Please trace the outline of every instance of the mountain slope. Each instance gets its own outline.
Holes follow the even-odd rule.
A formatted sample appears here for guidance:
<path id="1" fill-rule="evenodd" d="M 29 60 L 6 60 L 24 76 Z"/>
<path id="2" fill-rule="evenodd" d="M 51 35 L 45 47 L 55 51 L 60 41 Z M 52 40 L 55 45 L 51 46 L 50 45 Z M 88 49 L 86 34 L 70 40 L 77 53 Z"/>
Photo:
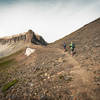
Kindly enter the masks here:
<path id="1" fill-rule="evenodd" d="M 30 45 L 30 47 L 35 49 L 35 53 L 34 53 L 28 57 L 24 55 L 25 51 L 25 49 L 22 50 L 16 54 L 14 54 L 8 57 L 1 59 L 0 60 L 0 76 L 2 76 L 0 79 L 0 99 L 3 100 L 9 100 L 7 99 L 16 100 L 62 100 L 99 100 L 100 96 L 99 94 L 100 92 L 99 84 L 99 80 L 94 80 L 97 74 L 99 74 L 99 69 L 98 71 L 94 69 L 92 73 L 92 71 L 89 71 L 81 67 L 81 65 L 72 57 L 61 49 L 57 48 L 51 48 L 47 47 L 37 46 Z M 10 82 L 15 79 L 19 80 L 18 81 L 14 86 L 9 89 L 4 93 L 2 91 L 2 87 L 9 82 Z M 8 66 L 4 64 L 4 62 L 10 61 L 8 64 Z M 2 62 L 3 63 L 3 67 L 2 64 Z"/>
<path id="2" fill-rule="evenodd" d="M 32 45 L 35 44 L 40 44 L 38 40 L 36 39 L 38 39 L 42 40 L 37 36 L 32 40 L 32 34 L 29 35 L 27 39 L 18 41 L 13 43 L 11 41 L 10 48 L 15 45 L 15 48 L 19 48 L 16 46 L 23 47 L 15 53 L 9 56 L 1 58 L 0 61 L 0 100 L 100 100 L 100 67 L 99 58 L 100 52 L 99 54 L 100 49 L 99 45 L 100 43 L 99 39 L 100 28 L 99 30 L 100 23 L 100 19 L 97 20 L 89 24 L 67 36 L 62 39 L 55 42 L 46 46 L 40 45 Z M 73 57 L 70 55 L 70 51 L 68 47 L 68 50 L 68 52 L 64 52 L 63 47 L 63 42 L 66 41 L 67 45 L 67 47 L 72 40 L 76 45 L 76 53 Z M 35 50 L 36 51 L 29 56 L 25 56 L 25 54 L 27 47 L 31 48 Z M 10 83 L 14 80 L 15 80 L 19 81 L 9 88 L 4 92 L 3 91 L 4 87 L 9 85 L 7 84 Z M 5 50 L 5 54 L 9 45 L 7 43 L 4 45 L 1 43 L 3 46 L 7 45 Z M 30 34 L 33 31 L 29 31 Z M 16 50 L 14 48 L 14 46 L 12 50 Z M 18 44 L 19 42 L 20 46 Z M 12 53 L 12 51 L 9 52 Z"/>
<path id="3" fill-rule="evenodd" d="M 63 38 L 51 44 L 51 46 L 61 48 L 63 48 L 63 43 L 66 42 L 68 50 L 69 50 L 69 45 L 72 40 L 76 45 L 75 51 L 76 51 L 75 57 L 77 61 L 79 61 L 81 65 L 86 66 L 92 65 L 95 66 L 100 65 L 100 18 L 98 18 L 98 19 L 86 25 L 78 30 Z"/>
<path id="4" fill-rule="evenodd" d="M 15 35 L 8 37 L 0 38 L 0 58 L 6 56 L 10 55 L 10 54 L 14 53 L 23 48 L 28 47 L 29 44 L 38 45 L 45 45 L 46 47 L 47 43 L 47 42 L 42 38 L 43 37 L 36 34 L 31 30 L 29 30 L 29 31 L 22 34 L 16 35 Z"/>

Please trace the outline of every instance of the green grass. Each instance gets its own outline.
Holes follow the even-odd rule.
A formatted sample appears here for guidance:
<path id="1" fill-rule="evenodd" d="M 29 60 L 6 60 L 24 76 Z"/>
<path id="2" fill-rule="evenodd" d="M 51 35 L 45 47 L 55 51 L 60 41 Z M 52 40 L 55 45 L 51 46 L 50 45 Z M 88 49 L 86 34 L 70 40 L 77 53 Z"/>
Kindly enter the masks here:
<path id="1" fill-rule="evenodd" d="M 14 64 L 16 64 L 16 60 L 14 59 L 7 59 L 3 61 L 0 61 L 0 69 L 8 68 L 9 67 L 13 65 Z"/>
<path id="2" fill-rule="evenodd" d="M 15 79 L 15 80 L 12 81 L 3 86 L 2 91 L 3 92 L 5 92 L 14 85 L 19 81 Z"/>
<path id="3" fill-rule="evenodd" d="M 11 64 L 14 60 L 15 59 L 11 59 L 4 61 L 0 63 L 0 66 L 5 66 Z"/>
<path id="4" fill-rule="evenodd" d="M 21 52 L 22 54 L 23 49 L 18 51 L 17 52 L 5 57 L 1 58 L 0 59 L 0 70 L 3 69 L 10 67 L 17 64 L 16 58 L 18 54 L 19 55 Z"/>

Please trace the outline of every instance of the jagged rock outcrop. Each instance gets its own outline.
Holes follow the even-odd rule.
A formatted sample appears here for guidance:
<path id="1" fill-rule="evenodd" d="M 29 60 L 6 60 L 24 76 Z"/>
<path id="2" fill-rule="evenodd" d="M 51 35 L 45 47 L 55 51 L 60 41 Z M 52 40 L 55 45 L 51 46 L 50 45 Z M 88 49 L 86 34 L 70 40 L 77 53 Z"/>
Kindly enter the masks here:
<path id="1" fill-rule="evenodd" d="M 33 43 L 39 45 L 37 44 L 42 45 L 47 45 L 47 43 L 42 37 L 42 36 L 37 35 L 31 30 L 29 30 L 29 31 L 23 34 L 15 35 L 14 35 L 10 37 L 5 37 L 0 39 L 0 44 L 5 45 L 3 44 L 10 43 L 15 43 L 19 41 L 24 41 L 28 43 L 29 41 L 29 43 Z"/>
<path id="2" fill-rule="evenodd" d="M 37 35 L 31 30 L 29 30 L 29 31 L 22 34 L 15 35 L 8 37 L 0 38 L 0 58 L 3 57 L 8 56 L 26 47 L 28 47 L 32 44 L 38 45 L 42 45 L 46 46 L 47 44 L 47 43 L 41 36 Z"/>
<path id="3" fill-rule="evenodd" d="M 16 43 L 18 41 L 24 40 L 25 42 L 26 38 L 26 35 L 25 34 L 22 34 L 18 35 L 14 35 L 10 37 L 5 37 L 0 39 L 0 43 L 4 45 L 4 44 L 8 43 L 12 43 L 15 42 Z"/>
<path id="4" fill-rule="evenodd" d="M 42 45 L 47 45 L 47 42 L 41 37 L 43 36 L 37 35 L 31 30 L 29 30 L 26 34 L 26 41 L 29 42 L 33 43 L 39 45 L 37 44 Z"/>

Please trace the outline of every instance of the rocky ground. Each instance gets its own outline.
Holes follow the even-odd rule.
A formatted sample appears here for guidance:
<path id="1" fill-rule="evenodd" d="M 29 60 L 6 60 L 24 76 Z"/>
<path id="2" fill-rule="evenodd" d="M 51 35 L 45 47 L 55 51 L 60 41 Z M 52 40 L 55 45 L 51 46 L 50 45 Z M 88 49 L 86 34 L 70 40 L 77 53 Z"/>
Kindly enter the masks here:
<path id="1" fill-rule="evenodd" d="M 36 46 L 29 46 L 32 48 L 36 49 L 35 53 L 27 57 L 24 55 L 25 51 L 25 49 L 14 55 L 14 54 L 8 57 L 7 59 L 14 59 L 16 62 L 16 64 L 13 64 L 7 68 L 4 68 L 0 69 L 0 100 L 100 100 L 100 66 L 96 66 L 89 68 L 89 70 L 86 69 L 88 68 L 81 67 L 81 66 L 68 52 L 64 52 L 63 49 L 46 47 Z M 18 79 L 18 83 L 17 83 L 5 92 L 3 92 L 1 91 L 4 84 L 14 79 Z"/>
<path id="2" fill-rule="evenodd" d="M 22 35 L 8 39 L 0 39 L 0 57 L 4 57 L 0 59 L 0 100 L 100 100 L 100 18 L 86 25 L 78 30 L 67 36 L 53 43 L 47 45 L 47 44 L 41 36 L 39 36 L 35 35 L 33 31 L 31 30 L 26 33 L 24 40 Z M 72 40 L 75 44 L 75 55 L 73 56 L 70 55 L 70 50 L 69 45 Z M 13 80 L 17 80 L 17 82 L 7 90 L 3 92 L 4 88 L 4 86 L 9 83 L 10 85 Z M 35 52 L 29 56 L 25 56 L 25 53 L 27 48 L 31 48 L 35 50 Z M 67 46 L 67 52 L 64 52 L 63 47 L 63 43 L 66 42 Z M 40 43 L 43 46 L 39 46 Z M 37 44 L 39 45 L 34 45 Z"/>

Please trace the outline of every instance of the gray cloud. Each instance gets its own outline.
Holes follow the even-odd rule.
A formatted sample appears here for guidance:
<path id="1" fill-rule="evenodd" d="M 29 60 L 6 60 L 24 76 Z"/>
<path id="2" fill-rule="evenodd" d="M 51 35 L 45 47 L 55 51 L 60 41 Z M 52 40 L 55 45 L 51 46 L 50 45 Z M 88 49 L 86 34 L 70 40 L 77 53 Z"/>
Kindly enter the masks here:
<path id="1" fill-rule="evenodd" d="M 100 17 L 100 10 L 99 12 L 100 6 L 100 0 L 0 0 L 0 37 L 6 35 L 10 35 L 18 33 L 28 31 L 26 30 L 31 29 L 40 34 L 49 42 L 51 42 L 60 38 L 72 32 L 86 24 L 94 20 L 99 17 Z"/>
<path id="2" fill-rule="evenodd" d="M 58 3 L 65 3 L 63 4 L 72 3 L 84 5 L 85 4 L 90 4 L 94 2 L 98 2 L 100 0 L 0 0 L 0 4 L 10 4 L 24 2 L 22 3 L 26 2 L 30 2 L 33 3 L 31 2 L 36 3 L 44 3 L 48 4 L 46 3 L 50 4 L 51 2 L 51 4 L 55 3 L 53 4 Z"/>
<path id="3" fill-rule="evenodd" d="M 2 5 L 3 3 L 3 5 L 16 3 L 18 1 L 16 0 L 0 0 L 0 4 Z"/>

